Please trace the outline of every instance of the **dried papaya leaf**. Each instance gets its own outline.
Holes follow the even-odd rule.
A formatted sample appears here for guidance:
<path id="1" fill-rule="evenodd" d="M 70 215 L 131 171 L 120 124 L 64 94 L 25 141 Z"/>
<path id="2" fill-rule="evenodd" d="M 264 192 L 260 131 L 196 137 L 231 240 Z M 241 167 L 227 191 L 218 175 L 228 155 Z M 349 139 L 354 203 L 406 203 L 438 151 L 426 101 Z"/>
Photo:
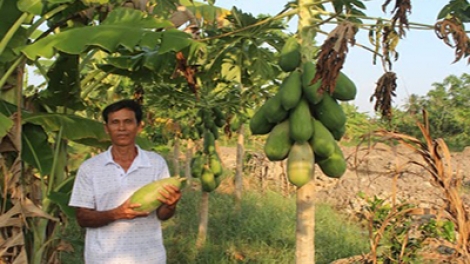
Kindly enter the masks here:
<path id="1" fill-rule="evenodd" d="M 395 62 L 398 58 L 398 53 L 396 50 L 396 48 L 400 39 L 400 37 L 397 33 L 392 26 L 385 26 L 381 29 L 383 30 L 382 37 L 382 55 L 383 53 L 382 59 L 384 68 L 391 70 L 392 68 L 392 58 Z"/>
<path id="2" fill-rule="evenodd" d="M 178 28 L 182 25 L 187 23 L 188 22 L 192 25 L 196 25 L 197 27 L 200 23 L 192 12 L 185 6 L 178 6 L 176 11 L 171 14 L 170 20 L 174 25 L 177 29 Z"/>
<path id="3" fill-rule="evenodd" d="M 399 34 L 400 38 L 406 35 L 405 30 L 406 29 L 404 28 L 409 29 L 409 21 L 407 15 L 409 13 L 411 13 L 411 1 L 409 0 L 396 0 L 395 5 L 392 11 L 393 14 L 392 23 L 394 29 L 397 25 L 397 21 L 398 22 Z M 386 2 L 382 5 L 382 9 L 385 13 L 386 7 L 390 4 L 391 0 L 386 0 Z"/>
<path id="4" fill-rule="evenodd" d="M 320 49 L 320 51 L 317 57 L 316 72 L 315 76 L 311 82 L 311 84 L 315 83 L 321 79 L 321 85 L 320 92 L 326 91 L 332 94 L 336 85 L 336 81 L 340 71 L 342 69 L 348 50 L 348 44 L 355 45 L 355 34 L 358 32 L 356 27 L 352 22 L 345 21 L 337 26 L 327 37 Z"/>
<path id="5" fill-rule="evenodd" d="M 369 98 L 371 103 L 375 98 L 376 102 L 374 108 L 375 111 L 381 113 L 382 118 L 386 118 L 390 121 L 392 117 L 392 107 L 393 97 L 396 97 L 395 91 L 397 86 L 396 81 L 397 78 L 395 72 L 386 72 L 381 76 L 377 82 L 377 85 L 374 94 Z"/>
<path id="6" fill-rule="evenodd" d="M 455 48 L 455 59 L 453 63 L 458 61 L 464 57 L 468 57 L 470 53 L 470 46 L 469 44 L 470 40 L 467 35 L 461 22 L 460 22 L 454 17 L 450 18 L 447 18 L 437 22 L 434 27 L 435 32 L 438 38 L 444 41 L 444 43 L 452 48 Z M 468 62 L 470 64 L 470 57 Z"/>

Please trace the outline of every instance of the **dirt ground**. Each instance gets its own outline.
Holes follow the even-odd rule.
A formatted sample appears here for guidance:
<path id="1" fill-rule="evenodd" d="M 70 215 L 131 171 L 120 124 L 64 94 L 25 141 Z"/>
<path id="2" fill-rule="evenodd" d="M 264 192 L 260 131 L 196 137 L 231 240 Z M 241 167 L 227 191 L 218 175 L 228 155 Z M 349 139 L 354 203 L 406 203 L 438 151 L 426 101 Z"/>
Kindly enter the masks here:
<path id="1" fill-rule="evenodd" d="M 323 175 L 317 166 L 316 171 L 316 199 L 320 202 L 326 202 L 334 205 L 345 213 L 356 214 L 365 203 L 357 194 L 362 191 L 368 197 L 378 196 L 379 198 L 391 200 L 395 192 L 397 201 L 406 201 L 417 205 L 421 208 L 433 210 L 438 210 L 444 202 L 444 195 L 442 189 L 434 186 L 428 165 L 420 166 L 412 163 L 425 164 L 422 157 L 403 146 L 391 147 L 381 143 L 371 147 L 342 147 L 343 151 L 348 162 L 348 169 L 341 179 L 332 179 Z M 470 206 L 470 147 L 459 153 L 451 153 L 451 169 L 455 179 L 461 180 L 462 188 L 461 194 L 465 204 Z M 266 169 L 256 170 L 260 173 L 265 172 L 265 177 L 278 180 L 277 175 L 281 175 L 285 172 L 281 162 L 269 162 L 264 156 L 262 152 L 250 153 L 258 158 L 258 163 Z M 236 149 L 232 147 L 219 147 L 219 153 L 227 169 L 235 169 Z M 260 177 L 262 175 L 254 175 Z"/>

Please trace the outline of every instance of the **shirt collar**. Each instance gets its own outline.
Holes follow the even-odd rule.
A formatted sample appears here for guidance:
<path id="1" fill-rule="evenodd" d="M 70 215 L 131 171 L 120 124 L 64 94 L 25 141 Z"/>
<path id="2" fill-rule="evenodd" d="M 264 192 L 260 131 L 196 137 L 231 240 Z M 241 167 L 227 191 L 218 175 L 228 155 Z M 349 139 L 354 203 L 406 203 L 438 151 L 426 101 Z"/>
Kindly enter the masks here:
<path id="1" fill-rule="evenodd" d="M 150 160 L 147 154 L 137 145 L 135 145 L 137 150 L 137 155 L 134 161 L 133 162 L 134 165 L 138 167 L 147 167 L 151 166 Z M 104 154 L 105 159 L 105 163 L 106 165 L 111 164 L 116 164 L 112 157 L 111 151 L 112 147 L 111 145 Z"/>

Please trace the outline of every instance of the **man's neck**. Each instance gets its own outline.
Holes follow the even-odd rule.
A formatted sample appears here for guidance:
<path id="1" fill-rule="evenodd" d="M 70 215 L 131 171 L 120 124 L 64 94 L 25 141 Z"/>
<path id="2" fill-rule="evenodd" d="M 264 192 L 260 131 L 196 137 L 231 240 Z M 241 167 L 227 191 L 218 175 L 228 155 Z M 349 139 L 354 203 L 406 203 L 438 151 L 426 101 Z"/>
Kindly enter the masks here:
<path id="1" fill-rule="evenodd" d="M 137 155 L 137 148 L 134 146 L 114 146 L 111 149 L 111 153 L 114 161 L 133 161 Z"/>

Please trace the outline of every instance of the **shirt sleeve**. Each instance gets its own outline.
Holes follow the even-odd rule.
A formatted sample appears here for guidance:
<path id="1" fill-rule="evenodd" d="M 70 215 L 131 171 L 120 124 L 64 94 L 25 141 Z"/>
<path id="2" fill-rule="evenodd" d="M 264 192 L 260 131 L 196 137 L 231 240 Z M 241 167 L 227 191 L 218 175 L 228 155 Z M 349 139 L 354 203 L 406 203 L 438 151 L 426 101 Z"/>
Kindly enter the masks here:
<path id="1" fill-rule="evenodd" d="M 161 174 L 157 175 L 157 180 L 163 179 L 165 178 L 169 178 L 170 176 L 170 174 L 167 162 L 166 161 L 163 157 L 160 157 L 160 162 L 159 166 L 161 167 L 160 173 Z"/>
<path id="2" fill-rule="evenodd" d="M 81 166 L 78 171 L 75 179 L 71 196 L 69 203 L 69 206 L 78 207 L 82 207 L 86 208 L 95 209 L 95 199 L 92 180 L 89 174 L 84 166 Z"/>

